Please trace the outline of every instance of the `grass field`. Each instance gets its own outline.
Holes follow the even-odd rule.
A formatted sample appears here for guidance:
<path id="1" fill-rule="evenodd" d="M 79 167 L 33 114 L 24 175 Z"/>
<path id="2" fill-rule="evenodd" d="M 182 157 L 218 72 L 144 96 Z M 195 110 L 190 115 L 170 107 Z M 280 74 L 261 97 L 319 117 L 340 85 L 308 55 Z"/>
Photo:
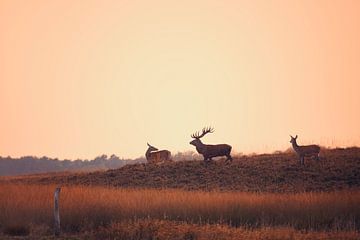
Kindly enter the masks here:
<path id="1" fill-rule="evenodd" d="M 212 231 L 218 231 L 223 237 L 218 239 L 234 239 L 236 231 L 256 235 L 270 233 L 286 236 L 299 234 L 303 237 L 307 234 L 330 234 L 346 234 L 350 236 L 358 236 L 356 232 L 360 229 L 360 191 L 342 191 L 336 192 L 284 194 L 261 193 L 187 191 L 170 189 L 163 190 L 137 189 L 116 189 L 112 188 L 79 186 L 75 187 L 66 186 L 62 188 L 60 199 L 61 229 L 67 234 L 86 234 L 94 231 L 98 234 L 104 234 L 113 240 L 112 234 L 127 234 L 128 238 L 135 234 L 156 234 L 161 235 L 168 231 L 170 226 L 188 229 L 183 234 L 195 235 L 200 239 L 206 233 L 199 234 L 211 226 L 217 226 Z M 53 192 L 56 185 L 29 185 L 1 184 L 0 207 L 0 226 L 2 234 L 10 234 L 23 231 L 27 234 L 51 235 L 53 200 Z M 172 238 L 138 238 L 132 239 L 174 239 Z"/>
<path id="2" fill-rule="evenodd" d="M 181 240 L 210 239 L 216 240 L 249 239 L 360 239 L 360 147 L 347 149 L 323 149 L 320 162 L 307 159 L 304 166 L 299 165 L 297 157 L 291 152 L 234 157 L 234 163 L 227 165 L 221 159 L 207 165 L 200 161 L 184 161 L 161 165 L 135 164 L 113 170 L 84 173 L 56 173 L 0 178 L 0 239 L 12 238 L 17 239 L 53 239 L 53 195 L 55 187 L 61 186 L 60 203 L 62 239 L 99 239 L 154 240 L 177 239 Z"/>

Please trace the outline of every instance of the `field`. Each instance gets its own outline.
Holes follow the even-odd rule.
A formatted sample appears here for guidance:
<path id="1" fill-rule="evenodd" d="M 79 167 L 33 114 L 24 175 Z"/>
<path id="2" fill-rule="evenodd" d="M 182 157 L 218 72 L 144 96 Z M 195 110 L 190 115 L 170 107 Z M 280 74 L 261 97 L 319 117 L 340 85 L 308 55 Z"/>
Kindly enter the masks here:
<path id="1" fill-rule="evenodd" d="M 37 239 L 41 236 L 44 239 L 53 239 L 53 193 L 56 186 L 62 186 L 60 197 L 60 207 L 62 239 L 185 239 L 338 239 L 360 239 L 360 181 L 359 172 L 360 152 L 358 148 L 329 150 L 325 150 L 320 163 L 309 159 L 304 166 L 299 166 L 295 156 L 290 153 L 286 153 L 239 157 L 230 165 L 226 165 L 220 160 L 209 165 L 196 161 L 179 162 L 157 166 L 140 164 L 113 170 L 90 173 L 63 173 L 1 178 L 0 185 L 0 239 L 10 239 L 22 234 L 20 238 Z"/>
<path id="2" fill-rule="evenodd" d="M 231 193 L 173 190 L 141 190 L 119 189 L 99 187 L 63 187 L 61 194 L 61 220 L 63 231 L 68 234 L 96 232 L 100 234 L 117 234 L 108 231 L 107 226 L 114 230 L 125 228 L 130 224 L 140 227 L 145 225 L 144 234 L 150 234 L 152 228 L 162 228 L 165 232 L 167 223 L 180 227 L 189 228 L 185 233 L 191 231 L 191 225 L 197 230 L 200 237 L 201 228 L 215 225 L 219 229 L 225 229 L 229 234 L 239 226 L 243 232 L 261 233 L 264 229 L 290 233 L 297 230 L 310 231 L 338 231 L 355 236 L 355 232 L 360 229 L 360 192 L 301 193 L 295 194 L 286 194 Z M 53 201 L 52 196 L 55 186 L 1 184 L 2 193 L 0 197 L 0 222 L 4 233 L 23 229 L 31 234 L 39 234 L 44 235 L 51 234 L 52 213 Z M 128 229 L 119 231 L 130 235 L 139 230 Z M 155 234 L 164 234 L 157 230 Z"/>

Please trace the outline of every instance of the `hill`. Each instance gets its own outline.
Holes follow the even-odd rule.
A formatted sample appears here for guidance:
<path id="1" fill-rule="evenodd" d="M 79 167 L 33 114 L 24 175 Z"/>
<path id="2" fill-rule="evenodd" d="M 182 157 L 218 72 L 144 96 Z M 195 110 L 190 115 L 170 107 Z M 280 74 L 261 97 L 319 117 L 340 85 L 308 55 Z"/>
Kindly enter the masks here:
<path id="1" fill-rule="evenodd" d="M 69 173 L 36 175 L 16 178 L 7 178 L 8 181 L 46 184 L 53 183 L 63 185 L 98 185 L 116 187 L 143 188 L 179 188 L 187 190 L 204 190 L 274 192 L 290 192 L 327 191 L 347 189 L 360 189 L 360 148 L 353 148 L 341 149 L 322 149 L 320 162 L 310 159 L 305 159 L 305 167 L 299 164 L 297 156 L 292 153 L 278 153 L 236 157 L 232 164 L 225 164 L 224 159 L 220 159 L 206 165 L 203 161 L 180 161 L 162 165 L 137 164 L 124 166 L 118 169 L 85 173 Z"/>

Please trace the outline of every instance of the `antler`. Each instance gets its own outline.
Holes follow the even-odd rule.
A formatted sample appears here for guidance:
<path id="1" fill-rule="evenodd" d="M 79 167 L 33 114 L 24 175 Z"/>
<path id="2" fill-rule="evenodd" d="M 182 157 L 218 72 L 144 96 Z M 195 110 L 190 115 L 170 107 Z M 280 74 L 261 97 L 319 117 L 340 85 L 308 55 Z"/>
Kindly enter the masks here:
<path id="1" fill-rule="evenodd" d="M 202 134 L 200 136 L 199 132 L 195 132 L 195 133 L 191 135 L 192 138 L 199 139 L 206 135 L 208 133 L 213 133 L 214 131 L 215 130 L 211 127 L 206 127 L 205 129 L 205 126 L 202 130 Z"/>

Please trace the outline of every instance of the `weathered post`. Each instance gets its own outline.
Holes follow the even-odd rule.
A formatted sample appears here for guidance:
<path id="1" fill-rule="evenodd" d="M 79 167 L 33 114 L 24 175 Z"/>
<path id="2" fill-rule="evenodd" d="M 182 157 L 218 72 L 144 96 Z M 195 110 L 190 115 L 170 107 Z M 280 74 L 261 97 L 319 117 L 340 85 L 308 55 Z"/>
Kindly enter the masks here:
<path id="1" fill-rule="evenodd" d="M 58 186 L 55 190 L 54 195 L 54 221 L 55 219 L 54 226 L 54 232 L 55 236 L 59 236 L 60 234 L 60 223 L 59 206 L 59 197 L 61 188 L 59 187 Z"/>

